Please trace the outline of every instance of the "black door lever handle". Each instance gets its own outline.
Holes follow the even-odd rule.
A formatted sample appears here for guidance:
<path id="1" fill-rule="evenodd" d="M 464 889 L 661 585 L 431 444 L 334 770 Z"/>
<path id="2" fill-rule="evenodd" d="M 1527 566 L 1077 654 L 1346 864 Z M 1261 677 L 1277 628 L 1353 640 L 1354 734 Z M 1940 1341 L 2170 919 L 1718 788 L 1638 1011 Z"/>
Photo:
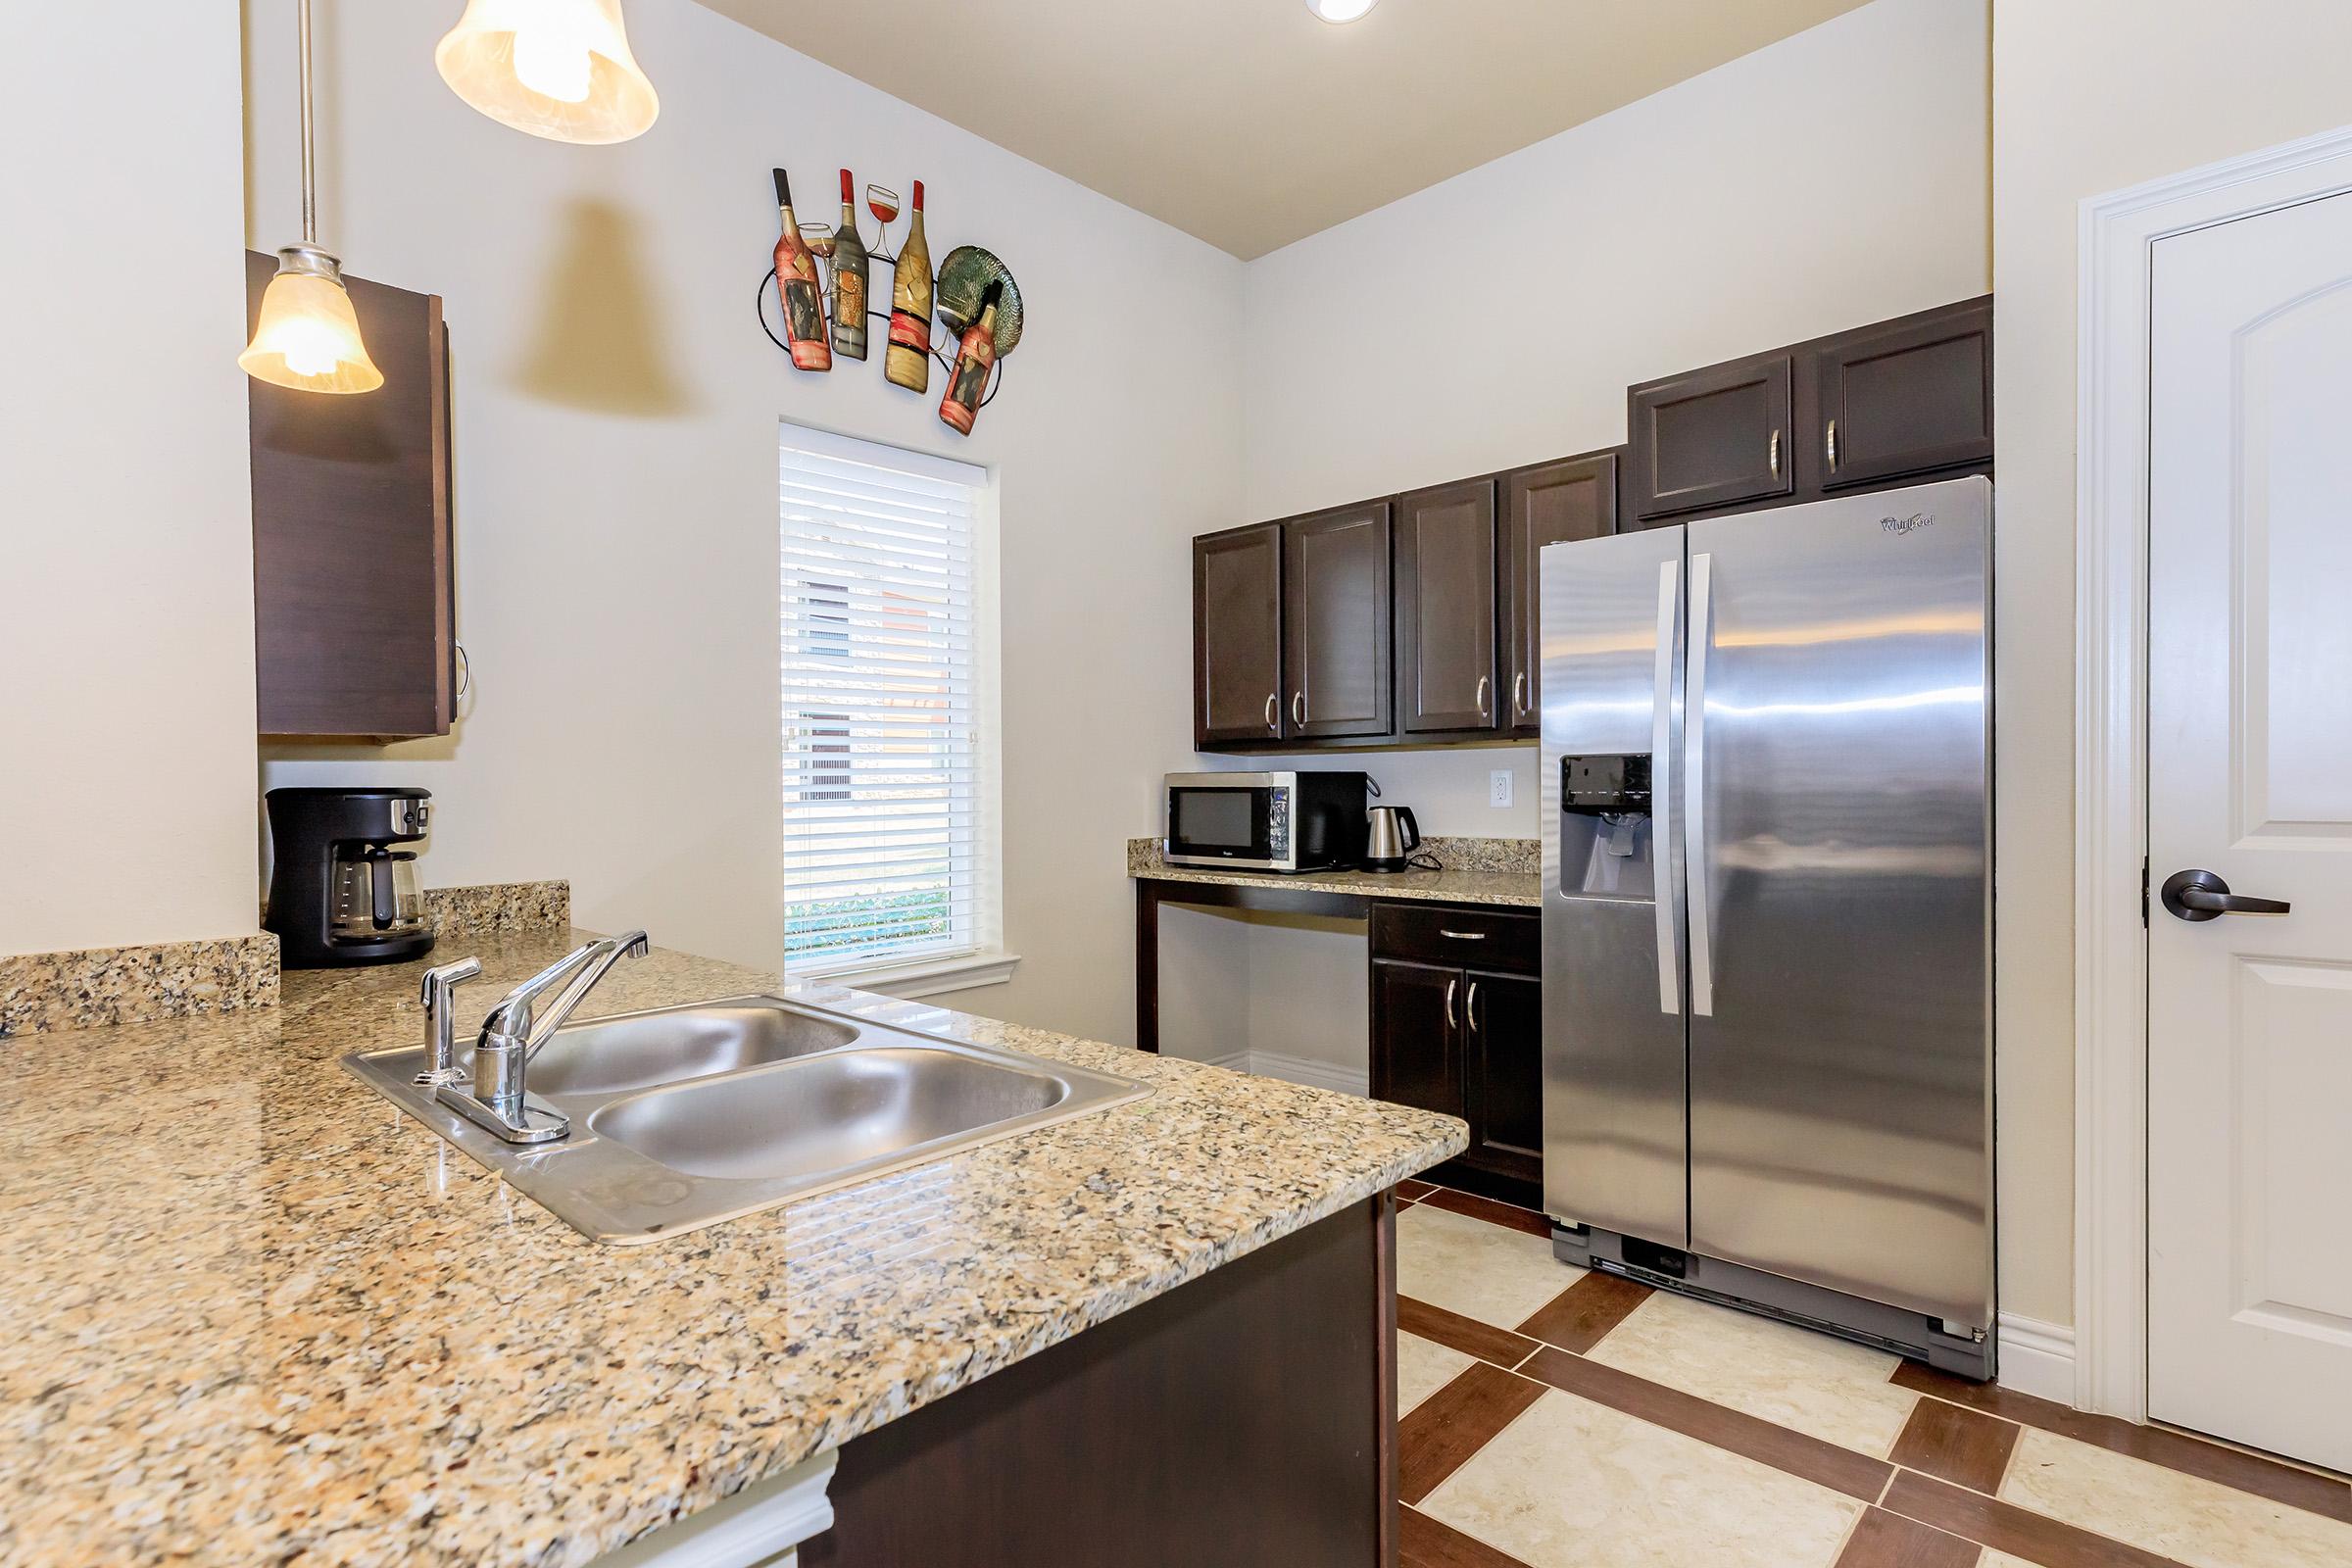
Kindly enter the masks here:
<path id="1" fill-rule="evenodd" d="M 2164 884 L 2159 895 L 2164 907 L 2178 918 L 2194 922 L 2214 919 L 2224 914 L 2287 914 L 2292 906 L 2288 902 L 2230 894 L 2228 883 L 2214 873 L 2199 868 L 2175 872 Z"/>

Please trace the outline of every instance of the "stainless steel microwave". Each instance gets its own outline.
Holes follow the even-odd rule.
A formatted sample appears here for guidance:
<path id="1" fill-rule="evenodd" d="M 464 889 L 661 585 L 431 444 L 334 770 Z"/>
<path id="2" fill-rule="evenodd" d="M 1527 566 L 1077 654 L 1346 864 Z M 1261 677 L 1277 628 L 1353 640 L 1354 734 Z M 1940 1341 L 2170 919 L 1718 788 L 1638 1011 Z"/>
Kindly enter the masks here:
<path id="1" fill-rule="evenodd" d="M 1365 854 L 1369 777 L 1361 771 L 1317 770 L 1283 772 L 1226 772 L 1172 774 L 1165 777 L 1164 857 L 1171 865 L 1290 872 L 1358 866 Z"/>

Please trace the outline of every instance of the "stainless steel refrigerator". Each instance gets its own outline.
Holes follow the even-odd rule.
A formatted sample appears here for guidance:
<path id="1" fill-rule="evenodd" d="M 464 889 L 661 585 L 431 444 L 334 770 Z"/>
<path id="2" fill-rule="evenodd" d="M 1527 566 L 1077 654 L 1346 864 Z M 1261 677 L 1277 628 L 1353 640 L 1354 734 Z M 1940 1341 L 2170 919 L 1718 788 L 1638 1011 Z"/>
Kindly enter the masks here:
<path id="1" fill-rule="evenodd" d="M 1841 1333 L 1980 1379 L 1995 1371 L 1990 987 L 1989 481 L 1974 477 L 1547 547 L 1541 553 L 1544 1191 L 1560 1257 Z"/>

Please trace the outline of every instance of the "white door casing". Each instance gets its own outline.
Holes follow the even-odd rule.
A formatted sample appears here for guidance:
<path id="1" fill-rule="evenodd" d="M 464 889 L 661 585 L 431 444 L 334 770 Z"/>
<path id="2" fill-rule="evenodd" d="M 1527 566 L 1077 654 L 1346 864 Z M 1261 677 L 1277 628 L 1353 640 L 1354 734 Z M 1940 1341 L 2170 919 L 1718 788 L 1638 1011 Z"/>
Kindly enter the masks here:
<path id="1" fill-rule="evenodd" d="M 2291 913 L 2182 920 L 2152 900 L 2148 935 L 2148 1414 L 2335 1468 L 2352 1468 L 2352 195 L 2336 195 L 2156 240 L 2150 275 L 2148 738 L 2148 862 L 2152 890 L 2191 866 L 2218 873 L 2234 893 L 2290 902 Z"/>

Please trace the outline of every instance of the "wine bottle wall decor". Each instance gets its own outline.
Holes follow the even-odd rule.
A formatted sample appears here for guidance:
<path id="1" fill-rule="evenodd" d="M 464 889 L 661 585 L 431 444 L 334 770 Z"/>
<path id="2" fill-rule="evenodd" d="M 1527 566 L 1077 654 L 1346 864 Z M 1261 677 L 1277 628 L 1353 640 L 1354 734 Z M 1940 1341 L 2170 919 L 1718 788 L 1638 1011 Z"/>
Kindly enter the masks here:
<path id="1" fill-rule="evenodd" d="M 870 250 L 860 229 L 851 170 L 840 171 L 841 213 L 838 226 L 797 221 L 785 169 L 772 172 L 781 228 L 772 257 L 775 297 L 783 317 L 781 337 L 766 323 L 767 280 L 762 278 L 760 324 L 800 371 L 830 372 L 836 356 L 848 363 L 867 360 L 871 319 L 887 322 L 883 372 L 890 383 L 918 394 L 927 393 L 933 358 L 947 368 L 948 383 L 938 411 L 943 423 L 966 436 L 1002 378 L 1001 363 L 1018 343 L 1024 322 L 1022 300 L 1008 269 L 991 252 L 969 245 L 956 247 L 934 275 L 927 239 L 924 182 L 913 183 L 909 228 L 895 257 L 887 252 L 890 225 L 901 214 L 898 193 L 876 183 L 865 186 L 866 207 L 881 226 Z M 892 269 L 888 313 L 872 309 L 871 270 L 876 262 Z M 941 352 L 935 315 L 954 357 Z"/>

